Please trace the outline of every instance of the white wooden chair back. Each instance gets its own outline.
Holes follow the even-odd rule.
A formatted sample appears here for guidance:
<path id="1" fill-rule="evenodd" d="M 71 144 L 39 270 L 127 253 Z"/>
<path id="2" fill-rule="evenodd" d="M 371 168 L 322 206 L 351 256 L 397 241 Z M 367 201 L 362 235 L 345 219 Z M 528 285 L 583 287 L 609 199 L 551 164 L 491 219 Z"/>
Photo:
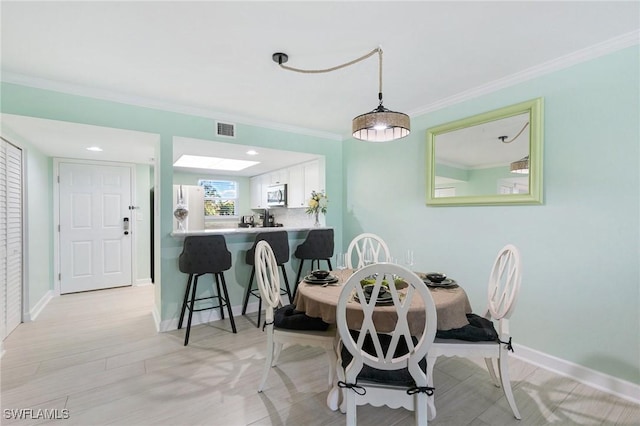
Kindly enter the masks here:
<path id="1" fill-rule="evenodd" d="M 276 258 L 274 253 L 268 242 L 262 240 L 257 243 L 255 253 L 255 272 L 260 293 L 262 300 L 266 303 L 265 324 L 273 324 L 274 316 L 274 309 L 281 306 L 280 280 Z"/>
<path id="2" fill-rule="evenodd" d="M 509 319 L 513 312 L 520 287 L 522 274 L 520 253 L 514 245 L 508 244 L 499 251 L 490 274 L 488 286 L 488 304 L 487 311 L 490 313 L 492 318 L 498 320 Z"/>
<path id="3" fill-rule="evenodd" d="M 407 389 L 391 385 L 377 384 L 367 387 L 363 396 L 351 389 L 346 389 L 347 424 L 355 424 L 355 406 L 367 403 L 377 406 L 384 404 L 394 408 L 401 406 L 416 411 L 416 423 L 426 424 L 427 398 L 433 398 L 433 393 L 426 392 L 431 380 L 418 364 L 426 355 L 435 338 L 437 322 L 436 309 L 430 292 L 422 280 L 411 271 L 401 266 L 389 263 L 376 263 L 359 269 L 346 282 L 341 293 L 336 311 L 338 332 L 344 346 L 354 357 L 344 370 L 344 386 L 348 387 L 352 384 L 366 386 L 356 380 L 364 364 L 380 370 L 399 370 L 407 368 L 417 387 L 423 390 L 409 394 Z M 390 343 L 386 353 L 382 346 L 373 319 L 374 311 L 383 280 L 387 280 L 397 317 L 396 329 L 391 333 Z M 417 343 L 413 342 L 408 321 L 408 311 L 415 296 L 421 298 L 424 304 L 424 327 L 416 337 Z M 362 326 L 356 341 L 350 333 L 347 323 L 347 305 L 352 297 L 358 297 L 364 314 Z M 368 303 L 360 280 L 375 275 L 376 280 Z M 396 276 L 402 278 L 408 285 L 405 297 L 401 297 L 394 280 Z M 369 354 L 362 349 L 367 334 L 371 337 L 376 355 Z M 407 354 L 395 357 L 395 352 L 402 337 L 409 350 Z"/>
<path id="4" fill-rule="evenodd" d="M 329 361 L 328 383 L 331 387 L 336 367 L 335 338 L 335 328 L 326 331 L 296 330 L 276 328 L 274 324 L 274 310 L 282 306 L 280 286 L 280 279 L 276 257 L 268 241 L 262 240 L 256 244 L 255 255 L 255 273 L 262 300 L 265 302 L 265 326 L 267 337 L 267 350 L 264 371 L 258 388 L 258 392 L 262 391 L 266 383 L 269 372 L 272 366 L 276 364 L 280 353 L 285 344 L 309 346 L 323 348 L 328 356 Z M 331 398 L 337 399 L 337 391 Z M 333 403 L 337 408 L 337 400 Z"/>
<path id="5" fill-rule="evenodd" d="M 370 250 L 373 262 L 390 262 L 390 252 L 387 245 L 382 238 L 372 233 L 362 233 L 354 238 L 350 243 L 347 250 L 347 268 L 354 269 L 353 259 L 354 251 L 357 258 L 357 262 L 355 265 L 355 269 L 362 268 L 365 264 L 365 253 Z"/>

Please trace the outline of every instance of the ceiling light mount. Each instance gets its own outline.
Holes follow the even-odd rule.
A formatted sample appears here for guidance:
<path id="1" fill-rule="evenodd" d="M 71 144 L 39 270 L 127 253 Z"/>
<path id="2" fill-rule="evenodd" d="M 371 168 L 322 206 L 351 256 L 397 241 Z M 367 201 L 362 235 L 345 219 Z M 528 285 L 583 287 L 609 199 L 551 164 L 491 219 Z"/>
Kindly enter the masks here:
<path id="1" fill-rule="evenodd" d="M 276 54 L 275 52 L 272 56 L 273 61 L 281 65 L 284 63 L 288 62 L 288 56 L 286 53 L 278 52 Z"/>
<path id="2" fill-rule="evenodd" d="M 273 61 L 279 64 L 281 68 L 292 71 L 303 73 L 324 73 L 334 71 L 354 64 L 370 57 L 377 53 L 379 60 L 379 88 L 378 95 L 379 105 L 373 110 L 367 113 L 355 117 L 352 122 L 352 134 L 354 138 L 361 140 L 375 142 L 384 142 L 402 138 L 406 136 L 410 133 L 410 119 L 408 115 L 403 113 L 391 111 L 383 106 L 382 83 L 382 48 L 378 47 L 367 54 L 361 57 L 340 65 L 326 69 L 312 70 L 299 69 L 284 65 L 288 60 L 288 56 L 284 53 L 274 53 L 272 56 Z"/>

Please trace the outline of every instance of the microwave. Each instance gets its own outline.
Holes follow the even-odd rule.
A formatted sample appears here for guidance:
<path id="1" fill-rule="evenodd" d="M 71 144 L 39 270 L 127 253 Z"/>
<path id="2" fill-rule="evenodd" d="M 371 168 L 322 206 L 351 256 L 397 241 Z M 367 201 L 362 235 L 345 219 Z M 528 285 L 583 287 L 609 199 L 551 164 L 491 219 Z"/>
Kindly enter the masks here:
<path id="1" fill-rule="evenodd" d="M 287 184 L 279 184 L 277 185 L 272 185 L 267 188 L 267 204 L 269 207 L 286 206 L 287 200 Z"/>

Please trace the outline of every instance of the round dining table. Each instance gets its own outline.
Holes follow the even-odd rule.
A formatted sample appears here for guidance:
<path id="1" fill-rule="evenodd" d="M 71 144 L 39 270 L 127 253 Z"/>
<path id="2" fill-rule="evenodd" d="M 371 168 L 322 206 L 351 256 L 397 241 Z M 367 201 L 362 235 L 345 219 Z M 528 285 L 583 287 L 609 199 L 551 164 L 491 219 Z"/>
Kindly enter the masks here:
<path id="1" fill-rule="evenodd" d="M 297 311 L 302 311 L 310 317 L 321 318 L 325 323 L 336 324 L 336 308 L 343 285 L 353 273 L 353 269 L 345 269 L 331 272 L 339 281 L 326 286 L 308 283 L 303 280 L 298 284 L 294 301 Z M 463 288 L 458 285 L 446 287 L 429 287 L 437 312 L 437 330 L 449 330 L 459 328 L 469 324 L 466 314 L 473 312 L 467 295 Z M 397 320 L 395 306 L 376 306 L 373 315 L 373 321 L 378 332 L 387 333 L 393 332 Z M 417 297 L 412 299 L 412 301 L 408 316 L 409 330 L 416 336 L 424 327 L 424 311 L 421 298 Z M 352 298 L 347 304 L 347 323 L 350 329 L 360 330 L 364 316 L 360 303 Z M 420 276 L 420 272 L 415 273 Z"/>
<path id="2" fill-rule="evenodd" d="M 298 285 L 294 301 L 297 310 L 302 311 L 310 317 L 321 318 L 325 323 L 336 324 L 337 305 L 344 285 L 355 270 L 349 269 L 330 271 L 339 281 L 326 285 L 308 283 L 303 279 Z M 429 287 L 437 312 L 437 330 L 449 330 L 459 328 L 469 324 L 466 314 L 471 312 L 470 302 L 463 288 L 457 285 L 446 287 Z M 381 306 L 375 306 L 373 313 L 373 322 L 378 333 L 392 333 L 395 329 L 397 321 L 397 312 L 394 306 Z M 424 329 L 425 319 L 424 303 L 420 297 L 413 297 L 407 315 L 407 321 L 411 335 L 420 335 Z M 347 304 L 346 320 L 349 329 L 361 330 L 364 316 L 361 305 L 352 294 Z M 335 382 L 327 396 L 327 406 L 334 411 L 339 408 L 340 396 L 340 390 Z M 422 278 L 424 274 L 417 272 L 415 273 Z M 399 293 L 406 291 L 399 288 Z"/>

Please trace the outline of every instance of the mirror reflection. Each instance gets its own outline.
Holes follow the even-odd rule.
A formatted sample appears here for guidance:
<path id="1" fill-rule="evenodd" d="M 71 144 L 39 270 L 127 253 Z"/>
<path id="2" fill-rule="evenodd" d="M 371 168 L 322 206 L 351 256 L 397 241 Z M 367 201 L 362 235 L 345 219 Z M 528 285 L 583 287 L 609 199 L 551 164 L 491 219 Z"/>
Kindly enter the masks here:
<path id="1" fill-rule="evenodd" d="M 525 113 L 493 121 L 438 135 L 435 140 L 436 164 L 434 197 L 443 197 L 524 193 L 529 193 L 529 184 L 528 167 L 522 168 L 520 164 L 528 165 L 529 142 L 529 113 Z"/>
<path id="2" fill-rule="evenodd" d="M 427 204 L 443 205 L 456 204 L 488 204 L 537 203 L 541 202 L 542 121 L 541 116 L 542 103 L 541 98 L 449 123 L 428 130 L 427 161 L 428 168 L 427 179 L 428 192 Z"/>

